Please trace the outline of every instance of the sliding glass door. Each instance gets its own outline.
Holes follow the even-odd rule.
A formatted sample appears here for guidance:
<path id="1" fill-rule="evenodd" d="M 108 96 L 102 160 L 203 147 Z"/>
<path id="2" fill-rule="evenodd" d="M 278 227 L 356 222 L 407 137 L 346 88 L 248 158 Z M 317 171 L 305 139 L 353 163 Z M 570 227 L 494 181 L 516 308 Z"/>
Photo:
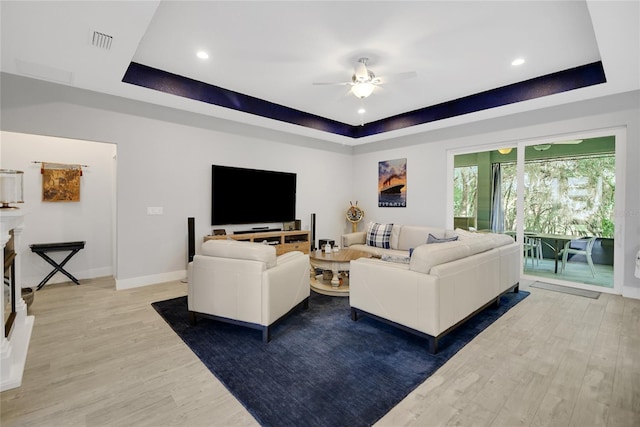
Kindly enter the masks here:
<path id="1" fill-rule="evenodd" d="M 558 139 L 545 144 L 522 143 L 516 148 L 459 154 L 453 157 L 453 205 L 454 226 L 484 232 L 507 233 L 522 242 L 522 276 L 529 279 L 586 288 L 614 288 L 614 267 L 616 184 L 616 136 L 608 135 L 580 139 L 564 140 Z"/>
<path id="2" fill-rule="evenodd" d="M 524 190 L 524 237 L 530 250 L 524 251 L 524 273 L 535 277 L 612 288 L 614 267 L 613 252 L 615 197 L 615 138 L 610 136 L 599 138 L 566 140 L 548 144 L 542 144 L 526 147 L 523 184 Z"/>

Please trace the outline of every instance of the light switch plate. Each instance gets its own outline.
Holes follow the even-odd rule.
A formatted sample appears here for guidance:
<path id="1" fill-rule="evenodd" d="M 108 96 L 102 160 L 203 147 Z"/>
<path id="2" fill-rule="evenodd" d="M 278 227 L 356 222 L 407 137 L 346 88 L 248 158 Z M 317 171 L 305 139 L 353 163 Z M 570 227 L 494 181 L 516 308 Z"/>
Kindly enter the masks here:
<path id="1" fill-rule="evenodd" d="M 163 207 L 147 207 L 147 215 L 163 215 Z"/>

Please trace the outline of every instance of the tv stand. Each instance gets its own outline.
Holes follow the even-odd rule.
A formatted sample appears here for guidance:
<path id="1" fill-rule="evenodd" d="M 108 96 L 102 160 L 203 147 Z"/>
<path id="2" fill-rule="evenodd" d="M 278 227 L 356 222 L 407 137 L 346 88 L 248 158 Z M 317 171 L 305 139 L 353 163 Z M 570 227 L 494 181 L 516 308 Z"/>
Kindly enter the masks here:
<path id="1" fill-rule="evenodd" d="M 274 232 L 281 231 L 281 229 L 280 228 L 270 229 L 267 227 L 258 227 L 250 230 L 246 230 L 234 231 L 233 234 L 246 234 L 262 232 Z"/>
<path id="2" fill-rule="evenodd" d="M 279 255 L 293 251 L 300 251 L 306 254 L 310 253 L 310 232 L 303 230 L 290 231 L 271 230 L 262 232 L 247 232 L 241 233 L 235 232 L 231 235 L 209 235 L 204 237 L 203 241 L 212 240 L 224 240 L 229 238 L 240 241 L 259 242 L 265 242 L 270 245 L 273 245 L 276 249 L 276 254 Z"/>

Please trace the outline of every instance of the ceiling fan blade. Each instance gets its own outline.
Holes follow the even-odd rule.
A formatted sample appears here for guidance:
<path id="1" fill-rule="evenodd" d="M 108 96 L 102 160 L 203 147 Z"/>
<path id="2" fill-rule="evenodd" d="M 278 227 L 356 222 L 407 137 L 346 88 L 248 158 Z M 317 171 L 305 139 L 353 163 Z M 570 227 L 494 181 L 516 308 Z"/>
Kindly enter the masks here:
<path id="1" fill-rule="evenodd" d="M 346 98 L 350 98 L 353 97 L 352 88 L 350 87 L 344 91 L 340 96 L 338 100 L 342 100 Z"/>
<path id="2" fill-rule="evenodd" d="M 369 73 L 366 66 L 366 60 L 362 59 L 361 59 L 356 66 L 354 76 L 355 74 L 355 80 L 364 82 L 368 80 L 369 78 Z"/>
<path id="3" fill-rule="evenodd" d="M 409 79 L 417 77 L 417 73 L 414 71 L 410 71 L 412 72 L 407 72 L 388 75 L 387 76 L 375 77 L 374 82 L 376 84 L 384 84 L 386 83 Z"/>
<path id="4" fill-rule="evenodd" d="M 313 85 L 335 85 L 352 86 L 353 84 L 353 82 L 314 82 Z"/>

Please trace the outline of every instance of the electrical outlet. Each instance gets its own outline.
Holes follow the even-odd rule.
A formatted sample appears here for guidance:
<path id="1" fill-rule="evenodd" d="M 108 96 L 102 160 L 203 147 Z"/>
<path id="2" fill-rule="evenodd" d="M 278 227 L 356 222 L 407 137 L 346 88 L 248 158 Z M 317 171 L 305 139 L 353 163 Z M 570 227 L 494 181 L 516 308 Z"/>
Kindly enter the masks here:
<path id="1" fill-rule="evenodd" d="M 147 215 L 163 215 L 163 207 L 147 207 Z"/>

